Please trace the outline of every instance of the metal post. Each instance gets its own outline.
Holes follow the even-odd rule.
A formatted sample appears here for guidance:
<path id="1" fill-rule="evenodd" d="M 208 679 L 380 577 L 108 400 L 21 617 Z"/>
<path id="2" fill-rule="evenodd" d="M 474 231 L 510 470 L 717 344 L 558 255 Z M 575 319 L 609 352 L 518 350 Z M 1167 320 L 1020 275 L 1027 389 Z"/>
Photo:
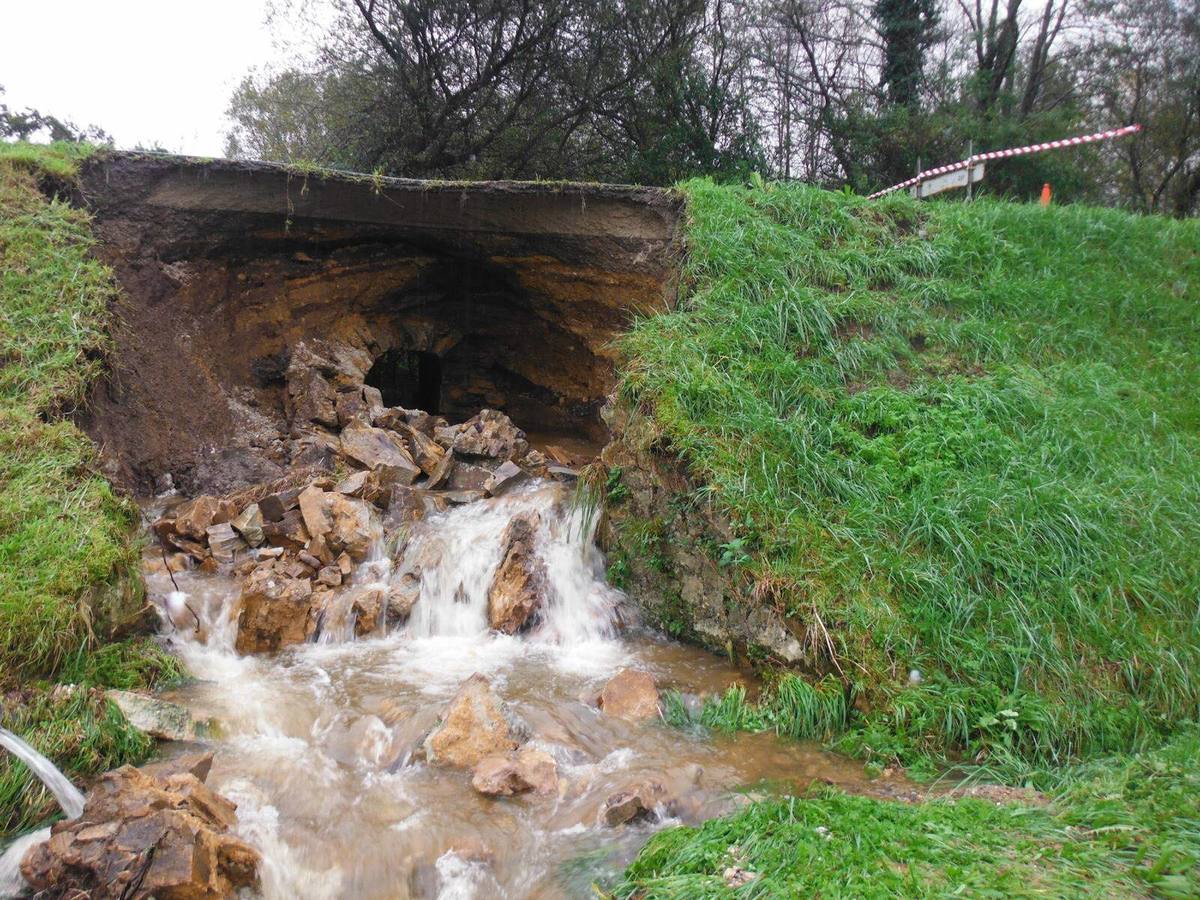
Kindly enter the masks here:
<path id="1" fill-rule="evenodd" d="M 973 138 L 969 143 L 967 163 L 967 182 L 966 187 L 967 197 L 967 201 L 971 203 L 972 197 L 972 181 L 973 149 Z"/>

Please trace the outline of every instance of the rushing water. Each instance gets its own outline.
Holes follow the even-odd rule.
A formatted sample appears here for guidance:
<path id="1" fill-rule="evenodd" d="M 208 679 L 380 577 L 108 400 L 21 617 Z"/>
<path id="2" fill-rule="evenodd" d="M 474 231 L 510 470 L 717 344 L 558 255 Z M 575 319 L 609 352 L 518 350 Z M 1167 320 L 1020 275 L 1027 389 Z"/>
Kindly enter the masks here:
<path id="1" fill-rule="evenodd" d="M 203 640 L 191 637 L 191 627 L 176 632 L 183 661 L 198 680 L 169 697 L 220 723 L 217 758 L 208 784 L 238 803 L 239 833 L 264 854 L 263 891 L 268 898 L 527 897 L 591 897 L 590 881 L 623 865 L 652 831 L 678 821 L 693 822 L 735 808 L 747 786 L 805 787 L 816 777 L 861 787 L 861 766 L 801 744 L 764 735 L 712 736 L 684 733 L 657 721 L 634 724 L 600 713 L 589 701 L 612 675 L 627 665 L 652 671 L 660 686 L 695 695 L 722 690 L 745 675 L 712 655 L 658 639 L 617 634 L 623 596 L 604 583 L 603 564 L 584 513 L 571 508 L 560 486 L 535 483 L 499 498 L 452 509 L 419 522 L 394 560 L 381 548 L 354 576 L 356 586 L 419 580 L 420 596 L 407 623 L 389 634 L 360 640 L 331 612 L 324 639 L 268 657 L 239 657 L 234 651 L 237 586 L 231 578 L 187 572 L 176 575 L 180 595 L 160 566 L 147 573 L 151 594 L 201 620 Z M 554 756 L 561 776 L 559 796 L 488 799 L 471 789 L 469 773 L 427 766 L 411 753 L 464 679 L 482 672 L 532 731 L 531 745 Z M 492 634 L 486 626 L 486 594 L 501 557 L 503 528 L 519 512 L 540 516 L 534 549 L 546 566 L 548 589 L 546 614 L 534 632 L 517 637 Z M 597 823 L 605 798 L 648 777 L 660 781 L 679 802 L 652 821 L 613 829 Z"/>
<path id="2" fill-rule="evenodd" d="M 54 764 L 23 740 L 5 729 L 0 728 L 0 747 L 14 754 L 37 776 L 56 799 L 68 819 L 76 818 L 82 814 L 84 806 L 84 796 Z M 0 897 L 16 896 L 25 885 L 19 870 L 20 861 L 29 848 L 48 839 L 50 833 L 48 828 L 20 837 L 0 855 Z"/>

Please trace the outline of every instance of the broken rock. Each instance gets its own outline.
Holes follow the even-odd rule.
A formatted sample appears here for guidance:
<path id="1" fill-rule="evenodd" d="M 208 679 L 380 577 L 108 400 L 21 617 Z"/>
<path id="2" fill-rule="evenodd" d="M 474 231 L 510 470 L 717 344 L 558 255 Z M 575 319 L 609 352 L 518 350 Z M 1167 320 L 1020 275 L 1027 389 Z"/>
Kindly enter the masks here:
<path id="1" fill-rule="evenodd" d="M 238 622 L 238 633 L 235 646 L 239 653 L 275 652 L 284 647 L 307 641 L 317 629 L 311 582 L 306 579 L 291 578 L 274 571 L 271 564 L 264 564 L 252 572 L 243 585 Z"/>
<path id="2" fill-rule="evenodd" d="M 413 461 L 402 439 L 393 432 L 360 423 L 353 423 L 341 432 L 341 449 L 345 456 L 369 469 L 376 469 L 383 465 L 396 469 L 396 482 L 410 484 L 423 473 Z"/>
<path id="3" fill-rule="evenodd" d="M 241 536 L 249 546 L 256 547 L 262 544 L 265 538 L 263 531 L 263 517 L 258 503 L 252 503 L 245 508 L 230 524 Z"/>
<path id="4" fill-rule="evenodd" d="M 472 768 L 486 756 L 505 753 L 517 749 L 521 729 L 486 677 L 477 673 L 464 682 L 455 696 L 446 707 L 439 722 L 424 740 L 424 747 L 427 760 L 434 765 L 462 768 Z"/>
<path id="5" fill-rule="evenodd" d="M 484 490 L 490 495 L 496 498 L 512 488 L 530 479 L 529 473 L 509 459 L 496 469 L 484 485 Z"/>
<path id="6" fill-rule="evenodd" d="M 662 785 L 653 781 L 646 781 L 628 790 L 616 793 L 606 800 L 601 812 L 602 821 L 608 826 L 613 827 L 652 816 L 657 805 L 663 801 L 666 792 Z"/>
<path id="7" fill-rule="evenodd" d="M 632 669 L 624 669 L 606 684 L 599 696 L 597 704 L 605 713 L 631 721 L 637 721 L 656 717 L 659 713 L 659 695 L 653 677 L 645 672 Z"/>
<path id="8" fill-rule="evenodd" d="M 129 691 L 109 690 L 104 695 L 117 706 L 130 724 L 154 738 L 173 741 L 194 741 L 207 736 L 211 727 L 206 723 L 197 723 L 187 709 L 183 706 Z"/>
<path id="9" fill-rule="evenodd" d="M 232 563 L 236 552 L 246 548 L 246 543 L 230 524 L 226 522 L 218 525 L 212 525 L 207 528 L 206 533 L 210 551 L 217 562 L 227 564 Z"/>
<path id="10" fill-rule="evenodd" d="M 544 564 L 534 554 L 534 537 L 541 519 L 535 514 L 530 516 L 518 516 L 511 521 L 502 540 L 506 549 L 488 594 L 488 615 L 490 627 L 505 634 L 515 634 L 532 626 L 542 605 L 546 581 Z"/>
<path id="11" fill-rule="evenodd" d="M 507 796 L 532 791 L 542 795 L 556 793 L 558 782 L 557 767 L 553 757 L 542 751 L 534 749 L 524 749 L 514 753 L 484 757 L 475 767 L 471 785 L 479 792 L 488 796 Z"/>
<path id="12" fill-rule="evenodd" d="M 453 450 L 462 455 L 502 459 L 517 459 L 523 457 L 530 449 L 524 432 L 515 426 L 507 416 L 495 410 L 485 409 L 462 425 L 453 439 Z"/>

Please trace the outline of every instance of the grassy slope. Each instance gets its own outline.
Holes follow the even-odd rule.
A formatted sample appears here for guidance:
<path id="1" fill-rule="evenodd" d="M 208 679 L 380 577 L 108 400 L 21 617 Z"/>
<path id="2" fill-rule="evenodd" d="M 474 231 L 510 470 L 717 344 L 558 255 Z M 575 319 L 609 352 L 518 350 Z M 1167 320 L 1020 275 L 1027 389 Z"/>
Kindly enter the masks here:
<path id="1" fill-rule="evenodd" d="M 724 187 L 690 182 L 688 297 L 677 312 L 642 321 L 627 340 L 625 396 L 653 410 L 654 421 L 738 528 L 735 550 L 758 587 L 741 602 L 773 602 L 802 627 L 828 626 L 842 671 L 871 711 L 852 715 L 846 745 L 882 760 L 957 753 L 998 766 L 1041 765 L 1138 748 L 1197 715 L 1200 571 L 1200 393 L 1200 225 L 1079 207 L 1044 209 L 995 201 L 917 205 L 902 196 L 879 203 L 802 186 Z M 906 684 L 913 667 L 925 674 L 919 687 Z"/>
<path id="2" fill-rule="evenodd" d="M 136 576 L 135 510 L 95 471 L 96 451 L 84 434 L 58 414 L 75 406 L 99 369 L 114 288 L 109 270 L 88 255 L 92 240 L 86 214 L 39 192 L 38 178 L 69 179 L 88 148 L 66 145 L 49 148 L 0 143 L 0 687 L 6 709 L 1 723 L 27 738 L 75 776 L 85 776 L 146 753 L 147 741 L 127 725 L 115 709 L 85 691 L 48 696 L 49 681 L 133 688 L 179 672 L 174 663 L 147 641 L 101 646 L 109 629 L 140 607 Z M 6 754 L 0 757 L 0 838 L 45 816 L 52 808 L 39 784 Z"/>
<path id="3" fill-rule="evenodd" d="M 1051 807 L 1034 809 L 970 799 L 903 804 L 827 792 L 754 804 L 738 814 L 693 828 L 674 828 L 653 837 L 614 892 L 619 898 L 695 898 L 732 896 L 723 876 L 734 865 L 758 876 L 735 895 L 747 897 L 1119 896 L 1196 897 L 1200 892 L 1200 783 L 1194 762 L 1200 754 L 1200 733 L 1191 730 L 1159 750 L 1073 772 Z"/>

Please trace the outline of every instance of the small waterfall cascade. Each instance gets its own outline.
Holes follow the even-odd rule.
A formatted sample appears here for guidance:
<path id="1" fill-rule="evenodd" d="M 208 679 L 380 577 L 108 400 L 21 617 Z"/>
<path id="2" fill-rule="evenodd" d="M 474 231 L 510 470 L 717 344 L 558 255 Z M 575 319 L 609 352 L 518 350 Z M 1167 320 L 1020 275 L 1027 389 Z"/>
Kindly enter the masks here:
<path id="1" fill-rule="evenodd" d="M 392 586 L 417 585 L 418 595 L 405 629 L 410 637 L 466 637 L 488 631 L 488 594 L 506 550 L 505 539 L 508 528 L 519 516 L 534 524 L 533 556 L 543 575 L 544 605 L 526 639 L 561 645 L 614 638 L 616 611 L 622 595 L 605 583 L 603 560 L 593 541 L 596 522 L 557 485 L 543 483 L 490 500 L 454 508 L 415 524 L 391 575 Z"/>
<path id="2" fill-rule="evenodd" d="M 54 764 L 25 741 L 4 728 L 0 728 L 0 746 L 12 753 L 26 765 L 43 783 L 55 798 L 68 819 L 78 818 L 83 812 L 85 800 L 83 795 Z M 19 869 L 21 860 L 29 848 L 49 838 L 49 828 L 18 838 L 0 857 L 0 897 L 17 896 L 26 886 Z"/>

